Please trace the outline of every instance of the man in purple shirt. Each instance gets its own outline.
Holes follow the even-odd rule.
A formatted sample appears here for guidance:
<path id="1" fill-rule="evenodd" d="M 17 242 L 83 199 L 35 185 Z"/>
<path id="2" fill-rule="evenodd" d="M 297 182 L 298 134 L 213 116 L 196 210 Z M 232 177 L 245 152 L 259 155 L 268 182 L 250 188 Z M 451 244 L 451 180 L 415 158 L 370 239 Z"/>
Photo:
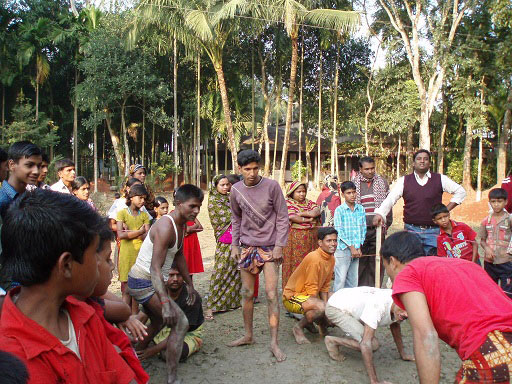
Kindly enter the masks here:
<path id="1" fill-rule="evenodd" d="M 277 288 L 279 273 L 279 265 L 282 261 L 283 250 L 287 242 L 289 228 L 288 209 L 281 188 L 276 181 L 261 177 L 258 173 L 261 156 L 254 150 L 243 150 L 238 155 L 237 159 L 239 171 L 244 179 L 231 187 L 230 200 L 232 215 L 232 257 L 238 261 L 241 271 L 242 284 L 243 312 L 245 335 L 229 344 L 229 346 L 240 346 L 254 343 L 253 332 L 253 293 L 256 276 L 263 270 L 265 278 L 265 289 L 267 297 L 268 313 L 271 337 L 271 351 L 279 363 L 287 358 L 278 346 L 279 306 Z"/>

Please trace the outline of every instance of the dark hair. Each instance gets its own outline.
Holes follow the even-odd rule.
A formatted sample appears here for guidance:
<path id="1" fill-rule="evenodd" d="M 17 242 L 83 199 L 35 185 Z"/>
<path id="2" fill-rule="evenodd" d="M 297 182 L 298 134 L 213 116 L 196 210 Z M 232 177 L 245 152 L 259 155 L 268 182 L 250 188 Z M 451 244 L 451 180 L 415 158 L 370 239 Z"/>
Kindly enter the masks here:
<path id="1" fill-rule="evenodd" d="M 127 179 L 121 191 L 123 195 L 127 197 L 127 189 L 132 187 L 133 185 L 138 183 L 142 184 L 142 183 L 139 179 L 131 177 Z"/>
<path id="2" fill-rule="evenodd" d="M 502 188 L 495 188 L 490 191 L 488 196 L 489 200 L 492 199 L 499 199 L 508 200 L 508 195 L 506 190 Z"/>
<path id="3" fill-rule="evenodd" d="M 162 196 L 159 196 L 155 198 L 154 203 L 154 207 L 158 207 L 162 204 L 167 203 L 168 205 L 168 201 Z"/>
<path id="4" fill-rule="evenodd" d="M 449 215 L 449 211 L 448 209 L 444 204 L 440 203 L 441 204 L 436 204 L 432 207 L 430 212 L 431 214 L 432 219 L 435 219 L 437 215 L 441 214 L 442 213 L 448 213 Z"/>
<path id="5" fill-rule="evenodd" d="M 340 186 L 340 190 L 341 188 L 342 193 L 348 190 L 356 190 L 356 185 L 351 181 L 344 181 Z"/>
<path id="6" fill-rule="evenodd" d="M 16 162 L 22 158 L 28 158 L 32 156 L 39 156 L 42 154 L 40 148 L 36 146 L 36 145 L 29 141 L 21 141 L 13 143 L 9 148 L 8 151 L 8 159 Z"/>
<path id="7" fill-rule="evenodd" d="M 0 351 L 0 371 L 2 374 L 2 383 L 7 384 L 24 384 L 28 383 L 29 376 L 27 367 L 25 365 L 18 357 L 12 354 L 5 351 Z"/>
<path id="8" fill-rule="evenodd" d="M 69 194 L 64 194 L 38 188 L 32 191 L 28 191 L 12 203 L 5 216 L 1 234 L 1 239 L 3 251 L 0 257 L 0 263 L 5 274 L 22 285 L 29 286 L 45 283 L 49 278 L 61 254 L 65 252 L 70 252 L 74 260 L 82 264 L 84 251 L 91 243 L 100 230 L 102 223 L 100 216 L 86 203 Z"/>
<path id="9" fill-rule="evenodd" d="M 136 196 L 146 196 L 146 198 L 148 194 L 147 190 L 144 185 L 140 184 L 136 184 L 131 187 L 127 197 L 126 198 L 126 205 L 129 207 L 131 204 L 131 199 Z"/>
<path id="10" fill-rule="evenodd" d="M 413 162 L 419 154 L 424 153 L 428 155 L 429 159 L 430 162 L 431 158 L 431 154 L 430 151 L 429 151 L 425 149 L 420 149 L 414 153 L 413 156 Z"/>
<path id="11" fill-rule="evenodd" d="M 116 192 L 115 194 L 114 192 L 114 197 L 115 199 L 119 199 L 121 196 L 122 195 L 118 192 Z"/>
<path id="12" fill-rule="evenodd" d="M 177 189 L 174 194 L 174 206 L 177 202 L 184 203 L 192 198 L 196 198 L 202 201 L 204 197 L 204 194 L 202 190 L 196 186 L 191 184 L 184 184 Z"/>
<path id="13" fill-rule="evenodd" d="M 63 170 L 64 168 L 69 167 L 73 167 L 75 166 L 74 162 L 70 159 L 69 158 L 65 158 L 57 161 L 56 161 L 55 165 L 55 169 L 59 172 Z"/>
<path id="14" fill-rule="evenodd" d="M 82 187 L 84 185 L 89 183 L 85 177 L 81 176 L 77 177 L 76 177 L 74 181 L 71 183 L 72 191 L 75 191 Z"/>
<path id="15" fill-rule="evenodd" d="M 242 167 L 254 162 L 258 163 L 259 164 L 261 160 L 261 157 L 258 152 L 255 151 L 250 149 L 246 149 L 239 152 L 237 156 L 237 161 L 238 165 Z"/>
<path id="16" fill-rule="evenodd" d="M 363 157 L 358 160 L 359 166 L 361 168 L 363 167 L 363 163 L 368 163 L 375 164 L 375 160 L 372 157 L 366 156 Z"/>
<path id="17" fill-rule="evenodd" d="M 111 228 L 110 229 L 109 221 L 111 221 L 107 218 L 102 218 L 102 225 L 99 231 L 99 242 L 97 250 L 99 253 L 107 241 L 109 243 L 114 240 L 114 235 Z"/>
<path id="18" fill-rule="evenodd" d="M 0 148 L 0 162 L 4 162 L 8 160 L 8 156 L 7 152 L 4 149 Z"/>
<path id="19" fill-rule="evenodd" d="M 388 262 L 391 256 L 395 257 L 400 263 L 406 263 L 416 258 L 424 256 L 424 250 L 420 239 L 417 234 L 405 231 L 400 231 L 389 236 L 384 242 L 381 249 L 381 254 Z"/>
<path id="20" fill-rule="evenodd" d="M 237 182 L 241 181 L 241 175 L 233 174 L 229 174 L 231 175 L 227 175 L 227 177 L 230 183 L 233 184 L 237 183 Z"/>
<path id="21" fill-rule="evenodd" d="M 49 156 L 45 153 L 44 152 L 41 154 L 42 158 L 42 162 L 45 162 L 49 164 L 50 163 Z"/>
<path id="22" fill-rule="evenodd" d="M 334 227 L 322 227 L 318 228 L 318 234 L 317 236 L 319 240 L 323 240 L 327 235 L 336 234 L 338 233 Z"/>
<path id="23" fill-rule="evenodd" d="M 227 178 L 229 182 L 229 180 L 228 177 L 226 175 L 222 174 L 221 174 L 215 179 L 214 186 L 217 187 L 218 185 L 218 184 L 222 179 Z"/>

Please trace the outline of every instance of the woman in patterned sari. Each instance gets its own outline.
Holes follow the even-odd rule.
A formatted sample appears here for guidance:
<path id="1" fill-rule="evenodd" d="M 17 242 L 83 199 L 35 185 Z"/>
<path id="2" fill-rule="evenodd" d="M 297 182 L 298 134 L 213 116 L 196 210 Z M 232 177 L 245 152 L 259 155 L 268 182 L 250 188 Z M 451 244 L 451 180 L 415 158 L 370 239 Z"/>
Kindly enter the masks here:
<path id="1" fill-rule="evenodd" d="M 282 282 L 283 291 L 290 276 L 306 255 L 318 247 L 317 240 L 317 232 L 318 218 L 320 215 L 320 208 L 312 201 L 306 198 L 306 183 L 295 181 L 288 186 L 286 194 L 289 218 L 291 228 L 289 234 L 287 246 L 283 249 Z"/>
<path id="2" fill-rule="evenodd" d="M 216 239 L 215 264 L 211 275 L 209 292 L 207 296 L 205 318 L 207 320 L 213 320 L 213 313 L 239 308 L 241 305 L 241 279 L 240 272 L 237 268 L 237 262 L 231 258 L 231 213 L 229 199 L 229 193 L 231 185 L 228 179 L 225 175 L 219 175 L 214 177 L 209 195 L 208 208 L 210 221 L 214 230 L 214 234 Z"/>

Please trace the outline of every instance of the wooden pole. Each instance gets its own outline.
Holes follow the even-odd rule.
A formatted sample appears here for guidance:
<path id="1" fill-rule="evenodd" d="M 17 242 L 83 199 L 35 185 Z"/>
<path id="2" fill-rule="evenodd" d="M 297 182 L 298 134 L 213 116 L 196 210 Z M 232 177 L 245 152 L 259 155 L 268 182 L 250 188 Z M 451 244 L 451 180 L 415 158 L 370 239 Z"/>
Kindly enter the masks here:
<path id="1" fill-rule="evenodd" d="M 381 255 L 380 255 L 382 235 L 382 226 L 377 226 L 376 229 L 376 243 L 375 274 L 375 286 L 376 288 L 380 288 L 380 281 L 381 259 Z"/>

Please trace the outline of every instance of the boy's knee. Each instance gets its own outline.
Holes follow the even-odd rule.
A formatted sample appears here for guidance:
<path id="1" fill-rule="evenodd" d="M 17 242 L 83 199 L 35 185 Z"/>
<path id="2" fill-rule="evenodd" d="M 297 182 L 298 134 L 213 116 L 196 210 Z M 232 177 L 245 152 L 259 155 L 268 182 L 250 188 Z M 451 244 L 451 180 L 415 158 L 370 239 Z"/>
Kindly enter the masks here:
<path id="1" fill-rule="evenodd" d="M 241 294 L 244 299 L 248 299 L 252 298 L 254 294 L 254 290 L 250 288 L 242 287 L 241 292 Z"/>
<path id="2" fill-rule="evenodd" d="M 270 289 L 265 291 L 266 293 L 266 295 L 267 301 L 272 302 L 278 301 L 277 300 L 277 289 Z"/>

